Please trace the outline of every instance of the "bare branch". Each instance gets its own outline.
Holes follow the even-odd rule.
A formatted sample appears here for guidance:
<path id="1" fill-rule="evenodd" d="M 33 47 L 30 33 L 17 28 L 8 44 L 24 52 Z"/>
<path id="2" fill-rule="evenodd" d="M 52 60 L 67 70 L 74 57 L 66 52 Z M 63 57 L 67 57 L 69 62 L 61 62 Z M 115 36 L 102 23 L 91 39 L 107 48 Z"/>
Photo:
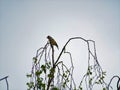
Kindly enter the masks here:
<path id="1" fill-rule="evenodd" d="M 9 90 L 9 85 L 7 80 L 8 76 L 1 78 L 0 81 L 1 81 L 5 79 L 7 86 L 7 90 Z"/>

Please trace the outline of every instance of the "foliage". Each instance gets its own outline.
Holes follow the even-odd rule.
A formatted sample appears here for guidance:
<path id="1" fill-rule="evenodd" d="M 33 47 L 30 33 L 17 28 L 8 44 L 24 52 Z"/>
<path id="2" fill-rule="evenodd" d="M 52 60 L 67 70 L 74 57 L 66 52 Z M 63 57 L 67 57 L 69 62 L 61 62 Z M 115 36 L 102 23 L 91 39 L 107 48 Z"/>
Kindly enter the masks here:
<path id="1" fill-rule="evenodd" d="M 95 41 L 91 40 L 87 40 L 81 37 L 74 37 L 72 38 L 71 38 L 66 42 L 56 60 L 55 61 L 54 55 L 55 55 L 54 51 L 54 47 L 49 43 L 49 40 L 45 45 L 45 46 L 38 49 L 35 57 L 33 57 L 33 60 L 32 69 L 30 74 L 27 74 L 27 76 L 30 80 L 31 81 L 27 82 L 28 90 L 63 90 L 83 90 L 83 83 L 85 83 L 86 90 L 92 90 L 94 85 L 101 85 L 103 90 L 109 90 L 108 86 L 111 87 L 104 81 L 105 75 L 106 77 L 106 72 L 102 70 L 102 69 L 98 61 L 96 51 Z M 81 40 L 87 44 L 88 54 L 88 66 L 87 70 L 82 79 L 80 82 L 79 87 L 76 87 L 76 84 L 73 77 L 73 72 L 74 68 L 72 56 L 70 52 L 66 51 L 66 48 L 70 41 L 76 39 Z M 63 54 L 68 54 L 70 58 L 71 63 L 71 67 L 69 69 L 60 59 L 60 58 L 62 55 Z M 91 50 L 90 43 L 92 43 L 94 48 L 92 52 Z M 93 60 L 94 63 L 91 64 L 91 62 Z M 91 61 L 91 56 L 93 59 Z"/>

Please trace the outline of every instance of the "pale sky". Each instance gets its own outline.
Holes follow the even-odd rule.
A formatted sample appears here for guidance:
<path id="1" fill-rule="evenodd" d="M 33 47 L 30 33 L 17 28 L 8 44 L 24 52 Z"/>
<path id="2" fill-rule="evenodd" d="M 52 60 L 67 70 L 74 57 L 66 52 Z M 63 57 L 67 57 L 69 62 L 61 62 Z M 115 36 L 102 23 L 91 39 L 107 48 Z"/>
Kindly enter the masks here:
<path id="1" fill-rule="evenodd" d="M 31 68 L 32 61 L 32 57 L 34 57 L 36 53 L 36 50 L 46 44 L 47 40 L 46 38 L 48 34 L 54 37 L 58 43 L 60 50 L 67 40 L 71 37 L 79 36 L 84 38 L 87 39 L 91 39 L 95 41 L 96 42 L 97 54 L 99 62 L 103 69 L 107 72 L 107 78 L 106 76 L 107 83 L 113 75 L 118 75 L 120 76 L 119 64 L 120 64 L 120 33 L 120 1 L 118 0 L 82 0 L 73 0 L 75 1 L 69 0 L 51 0 L 47 1 L 39 0 L 0 0 L 0 78 L 9 75 L 9 78 L 8 78 L 10 90 L 26 90 L 27 88 L 26 83 L 28 79 L 26 78 L 26 74 L 30 72 Z M 83 66 L 83 61 L 77 61 L 76 58 L 74 64 L 77 68 L 79 66 L 77 62 L 79 62 L 80 66 L 84 68 L 86 63 L 85 62 Z M 0 90 L 6 90 L 6 86 L 5 81 L 1 81 L 0 84 Z M 76 48 L 72 48 L 73 50 L 73 54 L 77 54 L 77 49 L 80 54 L 80 55 L 84 54 L 84 48 L 81 52 Z M 80 76 L 78 75 L 76 74 L 76 76 Z"/>

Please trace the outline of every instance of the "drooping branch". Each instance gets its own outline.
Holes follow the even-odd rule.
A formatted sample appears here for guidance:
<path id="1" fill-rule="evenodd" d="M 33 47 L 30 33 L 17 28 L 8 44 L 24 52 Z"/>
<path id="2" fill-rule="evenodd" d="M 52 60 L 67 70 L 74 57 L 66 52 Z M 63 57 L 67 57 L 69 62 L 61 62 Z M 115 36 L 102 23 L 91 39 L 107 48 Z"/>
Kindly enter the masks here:
<path id="1" fill-rule="evenodd" d="M 81 39 L 85 41 L 88 41 L 81 37 L 73 37 L 75 38 L 70 38 L 63 47 L 62 50 L 59 55 L 55 63 L 56 64 L 59 60 L 61 56 L 67 45 L 71 40 L 76 39 Z"/>
<path id="2" fill-rule="evenodd" d="M 7 80 L 8 76 L 1 78 L 0 81 L 4 80 L 5 79 L 7 87 L 7 90 L 9 90 L 9 84 Z"/>
<path id="3" fill-rule="evenodd" d="M 117 86 L 117 90 L 120 90 L 120 84 L 119 86 L 120 82 L 120 77 L 117 75 L 116 75 L 111 78 L 107 88 L 109 90 L 111 83 L 114 78 L 118 78 L 117 84 L 116 88 Z"/>
<path id="4" fill-rule="evenodd" d="M 107 73 L 103 71 L 102 68 L 99 63 L 98 60 L 96 52 L 96 48 L 95 41 L 91 40 L 88 40 L 81 37 L 73 37 L 68 40 L 63 47 L 56 60 L 55 60 L 54 56 L 55 56 L 53 45 L 55 44 L 51 45 L 48 41 L 45 45 L 45 46 L 37 50 L 36 56 L 33 58 L 33 62 L 31 74 L 28 75 L 31 79 L 30 83 L 27 83 L 27 84 L 30 89 L 36 90 L 49 90 L 53 88 L 54 88 L 55 85 L 58 85 L 58 88 L 61 90 L 63 90 L 63 88 L 66 88 L 70 90 L 82 90 L 82 85 L 85 81 L 85 86 L 87 90 L 92 90 L 94 85 L 98 84 L 103 86 L 103 90 L 106 90 L 110 85 L 107 84 L 104 80 L 106 74 Z M 85 73 L 80 81 L 79 87 L 76 87 L 76 83 L 75 83 L 73 75 L 74 67 L 72 56 L 71 52 L 67 51 L 66 48 L 70 41 L 72 41 L 73 40 L 81 40 L 86 43 L 87 47 L 88 55 L 88 64 L 86 73 Z M 69 67 L 63 63 L 64 62 L 60 60 L 63 54 L 67 54 L 70 56 L 66 59 L 70 59 L 67 61 L 70 61 L 70 65 Z M 118 89 L 119 88 L 119 84 L 120 80 L 118 80 L 117 85 Z M 90 47 L 91 42 L 93 46 L 93 52 L 91 49 L 91 45 Z M 91 63 L 92 62 L 94 63 Z"/>

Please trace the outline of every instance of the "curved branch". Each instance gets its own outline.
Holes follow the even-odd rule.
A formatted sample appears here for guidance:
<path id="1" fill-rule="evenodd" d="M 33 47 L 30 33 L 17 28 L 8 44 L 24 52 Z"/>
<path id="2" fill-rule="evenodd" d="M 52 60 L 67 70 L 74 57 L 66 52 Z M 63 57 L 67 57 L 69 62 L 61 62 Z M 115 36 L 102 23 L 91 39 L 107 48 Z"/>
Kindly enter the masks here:
<path id="1" fill-rule="evenodd" d="M 5 78 L 7 86 L 7 90 L 9 90 L 9 85 L 7 80 L 8 76 L 1 78 L 0 81 L 4 80 Z"/>
<path id="2" fill-rule="evenodd" d="M 56 66 L 56 64 L 59 60 L 62 54 L 65 49 L 65 48 L 70 41 L 74 39 L 81 39 L 86 42 L 89 41 L 81 37 L 74 37 L 72 38 L 71 38 L 67 41 L 59 55 L 55 63 Z"/>
<path id="3" fill-rule="evenodd" d="M 110 81 L 108 85 L 108 90 L 109 90 L 110 85 L 112 81 L 114 78 L 118 78 L 117 85 L 117 90 L 119 90 L 120 88 L 119 84 L 120 82 L 120 77 L 116 75 L 114 76 L 110 79 Z"/>

